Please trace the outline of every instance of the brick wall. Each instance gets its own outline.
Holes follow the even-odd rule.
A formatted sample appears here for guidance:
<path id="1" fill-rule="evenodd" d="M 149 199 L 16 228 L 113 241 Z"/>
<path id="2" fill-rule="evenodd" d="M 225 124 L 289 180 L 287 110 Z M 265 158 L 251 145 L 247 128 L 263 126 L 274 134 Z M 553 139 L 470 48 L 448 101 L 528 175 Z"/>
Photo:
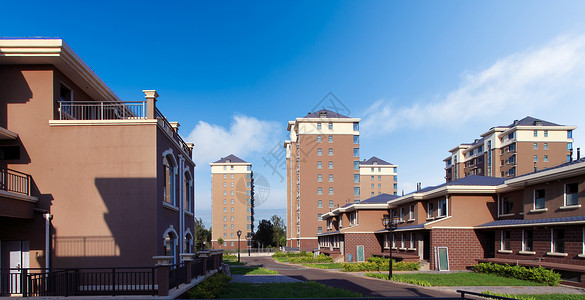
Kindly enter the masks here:
<path id="1" fill-rule="evenodd" d="M 585 258 L 579 258 L 578 255 L 583 253 L 583 227 L 579 226 L 558 226 L 554 227 L 537 227 L 525 228 L 533 230 L 533 251 L 537 253 L 533 255 L 525 255 L 517 253 L 522 250 L 522 229 L 510 229 L 510 249 L 513 253 L 500 253 L 496 250 L 501 250 L 501 234 L 502 230 L 495 230 L 495 236 L 494 243 L 496 251 L 495 256 L 497 258 L 521 260 L 541 260 L 546 262 L 579 265 L 585 265 Z M 565 233 L 565 251 L 568 255 L 564 257 L 549 256 L 546 253 L 551 251 L 551 229 L 564 229 Z"/>
<path id="2" fill-rule="evenodd" d="M 485 246 L 490 243 L 488 236 L 481 232 L 476 231 L 472 229 L 432 229 L 430 235 L 431 245 L 430 265 L 431 269 L 435 269 L 435 258 L 434 247 L 448 247 L 449 266 L 450 270 L 464 270 L 469 266 L 476 264 L 476 259 L 483 258 L 486 251 Z"/>
<path id="3" fill-rule="evenodd" d="M 347 259 L 347 254 L 352 254 L 354 263 L 357 259 L 357 245 L 364 245 L 364 255 L 365 259 L 369 258 L 373 254 L 382 252 L 382 248 L 380 243 L 378 239 L 374 233 L 345 233 L 345 259 Z"/>

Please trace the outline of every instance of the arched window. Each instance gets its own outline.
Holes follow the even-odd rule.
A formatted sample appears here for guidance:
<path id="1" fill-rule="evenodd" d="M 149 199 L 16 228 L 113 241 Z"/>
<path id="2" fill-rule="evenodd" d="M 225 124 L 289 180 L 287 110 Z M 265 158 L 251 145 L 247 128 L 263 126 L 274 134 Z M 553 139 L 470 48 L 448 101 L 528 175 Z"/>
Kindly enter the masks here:
<path id="1" fill-rule="evenodd" d="M 184 172 L 183 192 L 184 210 L 188 212 L 192 212 L 192 208 L 193 190 L 192 185 L 193 187 L 193 183 L 191 175 L 189 171 Z"/>
<path id="2" fill-rule="evenodd" d="M 193 241 L 193 237 L 190 232 L 186 232 L 185 234 L 184 241 L 184 253 L 193 253 L 192 251 Z"/>
<path id="3" fill-rule="evenodd" d="M 163 160 L 164 166 L 164 182 L 163 186 L 164 196 L 164 201 L 172 205 L 175 205 L 175 196 L 176 190 L 175 183 L 176 165 L 174 157 L 170 154 L 165 155 Z"/>
<path id="4" fill-rule="evenodd" d="M 172 256 L 174 261 L 175 253 L 176 235 L 172 232 L 168 232 L 165 237 L 165 256 Z"/>

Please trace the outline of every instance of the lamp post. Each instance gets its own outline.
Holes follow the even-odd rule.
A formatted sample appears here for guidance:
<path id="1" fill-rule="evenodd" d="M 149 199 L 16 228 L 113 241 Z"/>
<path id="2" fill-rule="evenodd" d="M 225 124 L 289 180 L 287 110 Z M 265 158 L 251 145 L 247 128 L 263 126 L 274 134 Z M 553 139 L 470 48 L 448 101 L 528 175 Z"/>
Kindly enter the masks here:
<path id="1" fill-rule="evenodd" d="M 250 249 L 251 245 L 252 233 L 250 232 L 249 231 L 246 237 L 247 243 L 248 256 L 250 256 Z"/>
<path id="2" fill-rule="evenodd" d="M 394 231 L 397 227 L 397 223 L 395 219 L 391 217 L 391 212 L 392 211 L 388 210 L 388 215 L 384 215 L 382 219 L 382 223 L 385 229 L 389 231 L 390 232 L 389 249 L 389 281 L 392 277 L 392 245 L 392 241 L 394 241 L 394 236 L 393 238 Z"/>
<path id="3" fill-rule="evenodd" d="M 237 231 L 238 241 L 238 262 L 240 262 L 240 242 L 241 232 L 242 234 L 241 230 L 239 230 Z"/>

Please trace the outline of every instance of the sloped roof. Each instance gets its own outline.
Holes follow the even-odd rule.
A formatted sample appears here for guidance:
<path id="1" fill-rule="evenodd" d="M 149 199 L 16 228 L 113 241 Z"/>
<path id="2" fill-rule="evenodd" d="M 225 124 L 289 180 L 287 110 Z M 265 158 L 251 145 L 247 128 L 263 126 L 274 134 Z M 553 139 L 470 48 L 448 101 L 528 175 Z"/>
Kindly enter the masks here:
<path id="1" fill-rule="evenodd" d="M 247 162 L 232 154 L 231 154 L 226 157 L 224 157 L 219 160 L 214 162 L 215 163 L 228 163 L 227 160 L 232 163 L 247 163 Z"/>
<path id="2" fill-rule="evenodd" d="M 497 220 L 493 221 L 477 226 L 478 228 L 484 227 L 488 228 L 489 227 L 506 227 L 510 226 L 535 225 L 544 225 L 552 223 L 580 222 L 585 222 L 585 216 L 575 216 L 571 217 L 559 217 L 555 218 L 535 219 L 513 219 Z"/>
<path id="3" fill-rule="evenodd" d="M 398 196 L 384 193 L 379 195 L 378 195 L 364 200 L 359 203 L 362 204 L 367 204 L 382 203 L 386 203 L 386 202 L 400 197 Z"/>
<path id="4" fill-rule="evenodd" d="M 505 182 L 506 178 L 493 177 L 477 175 L 470 175 L 465 177 L 435 186 L 431 186 L 420 189 L 422 190 L 411 192 L 412 193 L 421 193 L 445 186 L 454 186 L 458 185 L 469 186 L 495 186 L 503 184 Z"/>
<path id="5" fill-rule="evenodd" d="M 373 156 L 373 157 L 367 160 L 362 161 L 358 164 L 363 165 L 373 165 L 375 161 L 376 163 L 377 161 L 377 165 L 392 165 L 392 164 L 385 161 L 375 156 Z"/>
<path id="6" fill-rule="evenodd" d="M 541 169 L 535 172 L 534 172 L 523 174 L 512 178 L 519 178 L 530 175 L 542 172 L 547 171 L 554 169 L 556 169 L 567 166 L 585 162 L 585 157 L 583 158 L 578 159 L 580 160 L 572 160 L 574 161 L 564 163 L 548 168 Z"/>
<path id="7" fill-rule="evenodd" d="M 529 116 L 517 121 L 517 123 L 513 123 L 507 126 L 506 127 L 510 128 L 516 126 L 535 126 L 537 121 L 540 121 L 542 126 L 563 126 L 558 124 L 539 119 Z"/>
<path id="8" fill-rule="evenodd" d="M 311 113 L 307 114 L 304 118 L 319 118 L 321 117 L 321 113 L 325 113 L 325 117 L 328 118 L 350 118 L 350 117 L 325 109 L 321 109 L 321 110 Z"/>

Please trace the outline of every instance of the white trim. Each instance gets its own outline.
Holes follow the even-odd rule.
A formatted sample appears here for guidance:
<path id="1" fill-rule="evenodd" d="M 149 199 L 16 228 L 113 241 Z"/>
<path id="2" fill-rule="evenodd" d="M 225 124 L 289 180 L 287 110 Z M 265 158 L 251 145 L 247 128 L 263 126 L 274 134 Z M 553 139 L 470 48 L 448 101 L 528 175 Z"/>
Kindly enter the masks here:
<path id="1" fill-rule="evenodd" d="M 561 253 L 551 252 L 547 252 L 546 255 L 551 256 L 564 257 L 568 256 L 568 253 Z"/>
<path id="2" fill-rule="evenodd" d="M 152 125 L 157 124 L 157 119 L 128 119 L 126 120 L 49 120 L 49 125 L 53 127 L 62 126 L 119 126 L 142 125 Z"/>
<path id="3" fill-rule="evenodd" d="M 578 205 L 563 206 L 559 207 L 559 209 L 564 210 L 568 210 L 581 208 L 581 204 L 576 204 Z"/>
<path id="4" fill-rule="evenodd" d="M 175 246 L 179 245 L 177 240 L 179 236 L 178 235 L 175 229 L 174 230 L 174 225 L 169 225 L 169 226 L 165 231 L 162 236 L 163 242 L 163 247 L 166 246 L 166 242 L 165 241 L 166 237 L 170 231 L 171 232 L 175 235 Z"/>
<path id="5" fill-rule="evenodd" d="M 534 255 L 537 253 L 533 251 L 519 251 L 518 254 L 523 255 Z"/>
<path id="6" fill-rule="evenodd" d="M 435 226 L 431 228 L 434 229 L 467 229 L 471 230 L 476 228 L 475 227 L 471 227 L 457 226 Z"/>
<path id="7" fill-rule="evenodd" d="M 176 206 L 171 205 L 173 204 L 168 203 L 163 200 L 162 205 L 166 208 L 174 211 L 177 212 L 179 211 L 179 208 Z"/>
<path id="8" fill-rule="evenodd" d="M 501 214 L 497 217 L 506 217 L 513 216 L 516 214 L 514 213 L 510 213 L 508 214 Z"/>
<path id="9" fill-rule="evenodd" d="M 535 209 L 529 210 L 529 213 L 540 213 L 548 211 L 548 208 L 543 208 L 541 209 Z"/>
<path id="10" fill-rule="evenodd" d="M 500 249 L 502 250 L 498 250 L 498 253 L 510 254 L 514 252 L 512 250 L 508 250 Z"/>

